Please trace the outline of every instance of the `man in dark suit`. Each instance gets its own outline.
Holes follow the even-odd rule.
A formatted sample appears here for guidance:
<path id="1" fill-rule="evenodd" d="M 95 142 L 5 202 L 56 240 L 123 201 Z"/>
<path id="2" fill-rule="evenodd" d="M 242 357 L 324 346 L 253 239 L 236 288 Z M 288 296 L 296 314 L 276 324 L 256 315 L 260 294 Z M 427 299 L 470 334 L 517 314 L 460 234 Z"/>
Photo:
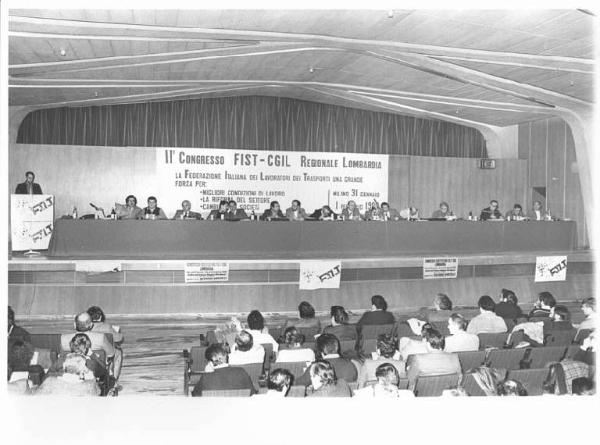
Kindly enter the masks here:
<path id="1" fill-rule="evenodd" d="M 371 297 L 372 307 L 371 311 L 364 313 L 357 323 L 357 328 L 360 329 L 364 325 L 378 325 L 391 324 L 395 323 L 395 319 L 392 313 L 387 311 L 387 303 L 382 295 L 375 295 Z"/>
<path id="2" fill-rule="evenodd" d="M 181 203 L 182 209 L 177 210 L 173 218 L 174 220 L 179 219 L 194 219 L 201 220 L 202 218 L 201 214 L 196 212 L 191 211 L 191 204 L 189 200 L 185 200 Z"/>
<path id="3" fill-rule="evenodd" d="M 224 220 L 227 218 L 227 214 L 229 209 L 228 202 L 227 200 L 221 200 L 217 209 L 215 209 L 211 210 L 211 211 L 207 217 L 207 220 Z"/>
<path id="4" fill-rule="evenodd" d="M 210 345 L 206 350 L 205 355 L 213 365 L 214 371 L 203 373 L 200 381 L 196 384 L 192 393 L 192 397 L 197 397 L 202 396 L 202 391 L 215 390 L 227 390 L 250 389 L 252 393 L 257 393 L 253 385 L 250 377 L 243 368 L 235 367 L 230 367 L 228 363 L 228 355 L 227 350 L 219 343 Z"/>
<path id="5" fill-rule="evenodd" d="M 499 205 L 497 200 L 490 200 L 490 206 L 483 209 L 480 215 L 480 220 L 484 221 L 489 220 L 503 220 L 502 213 L 498 210 Z"/>
<path id="6" fill-rule="evenodd" d="M 228 204 L 228 210 L 226 215 L 226 219 L 229 220 L 236 221 L 238 220 L 249 219 L 247 214 L 246 213 L 243 209 L 238 209 L 237 206 L 237 202 L 233 200 L 230 200 Z"/>
<path id="7" fill-rule="evenodd" d="M 15 194 L 32 194 L 39 195 L 43 194 L 42 190 L 40 185 L 34 182 L 35 178 L 35 174 L 31 171 L 27 171 L 25 175 L 26 175 L 26 181 L 17 185 L 15 192 Z"/>
<path id="8" fill-rule="evenodd" d="M 291 221 L 301 221 L 307 219 L 307 215 L 305 211 L 301 206 L 300 200 L 294 199 L 292 203 L 291 207 L 286 210 L 285 216 Z"/>
<path id="9" fill-rule="evenodd" d="M 278 201 L 271 201 L 269 209 L 264 210 L 266 211 L 261 215 L 260 220 L 265 221 L 269 221 L 273 219 L 281 219 L 285 218 L 285 217 L 280 208 L 280 205 Z"/>

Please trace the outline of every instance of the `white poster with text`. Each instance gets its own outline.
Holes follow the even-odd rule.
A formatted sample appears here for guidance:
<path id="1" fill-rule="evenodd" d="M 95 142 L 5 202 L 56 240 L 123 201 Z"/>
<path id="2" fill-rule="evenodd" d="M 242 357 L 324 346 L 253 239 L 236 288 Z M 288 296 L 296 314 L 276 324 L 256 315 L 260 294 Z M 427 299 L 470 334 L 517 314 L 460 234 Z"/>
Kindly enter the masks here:
<path id="1" fill-rule="evenodd" d="M 536 261 L 535 282 L 560 281 L 566 281 L 567 265 L 567 256 L 537 256 Z"/>
<path id="2" fill-rule="evenodd" d="M 299 289 L 310 290 L 325 288 L 339 288 L 341 275 L 341 261 L 302 261 L 300 264 Z"/>
<path id="3" fill-rule="evenodd" d="M 185 263 L 184 271 L 185 279 L 185 283 L 195 283 L 218 282 L 227 282 L 229 279 L 229 262 L 194 262 L 192 263 Z"/>
<path id="4" fill-rule="evenodd" d="M 308 214 L 324 205 L 328 205 L 338 214 L 349 200 L 354 200 L 362 212 L 369 208 L 374 199 L 379 202 L 387 200 L 388 186 L 388 155 L 275 151 L 224 149 L 168 148 L 156 148 L 156 174 L 160 207 L 170 214 L 177 210 L 184 199 L 191 200 L 193 210 L 205 213 L 217 207 L 220 200 L 224 199 L 237 201 L 238 207 L 244 209 L 248 215 L 253 211 L 258 214 L 268 208 L 271 201 L 279 201 L 283 213 L 291 204 L 291 200 L 298 199 Z"/>
<path id="5" fill-rule="evenodd" d="M 434 279 L 457 278 L 458 262 L 458 258 L 423 258 L 423 279 Z"/>

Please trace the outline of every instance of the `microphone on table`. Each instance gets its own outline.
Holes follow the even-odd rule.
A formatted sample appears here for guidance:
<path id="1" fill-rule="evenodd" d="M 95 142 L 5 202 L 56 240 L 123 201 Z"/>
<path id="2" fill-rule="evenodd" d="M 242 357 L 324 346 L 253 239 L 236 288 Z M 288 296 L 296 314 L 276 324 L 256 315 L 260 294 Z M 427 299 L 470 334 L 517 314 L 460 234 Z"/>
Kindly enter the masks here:
<path id="1" fill-rule="evenodd" d="M 89 203 L 89 205 L 95 209 L 97 211 L 100 209 L 95 205 L 93 203 Z"/>

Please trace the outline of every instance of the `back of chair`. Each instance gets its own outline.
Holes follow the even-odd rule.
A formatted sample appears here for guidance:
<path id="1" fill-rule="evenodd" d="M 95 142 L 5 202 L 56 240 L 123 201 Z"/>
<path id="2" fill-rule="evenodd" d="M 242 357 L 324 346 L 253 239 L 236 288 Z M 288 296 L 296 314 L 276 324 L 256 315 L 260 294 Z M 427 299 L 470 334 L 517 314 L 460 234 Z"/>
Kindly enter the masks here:
<path id="1" fill-rule="evenodd" d="M 269 334 L 277 341 L 279 341 L 279 337 L 281 337 L 283 333 L 283 328 L 279 326 L 272 326 L 274 327 L 269 326 L 268 329 Z"/>
<path id="2" fill-rule="evenodd" d="M 521 361 L 524 357 L 527 350 L 526 348 L 521 348 L 517 349 L 501 349 L 491 350 L 488 357 L 490 367 L 494 368 L 511 370 L 512 369 L 520 369 L 520 365 Z"/>
<path id="3" fill-rule="evenodd" d="M 397 338 L 407 337 L 411 337 L 415 335 L 408 323 L 405 321 L 398 321 L 394 329 L 394 333 Z"/>
<path id="4" fill-rule="evenodd" d="M 546 366 L 551 363 L 558 362 L 565 356 L 566 346 L 544 346 L 546 347 L 532 348 L 529 358 L 530 362 L 530 367 L 531 369 L 547 367 Z"/>
<path id="5" fill-rule="evenodd" d="M 377 339 L 379 335 L 384 334 L 392 334 L 393 330 L 394 330 L 395 326 L 394 324 L 383 324 L 381 325 L 363 325 L 361 331 L 361 337 L 364 339 Z"/>
<path id="6" fill-rule="evenodd" d="M 312 327 L 296 327 L 297 331 L 305 336 L 305 341 L 308 342 L 313 341 L 315 340 L 314 336 L 320 333 L 320 328 L 315 326 Z"/>
<path id="7" fill-rule="evenodd" d="M 508 337 L 508 333 L 506 332 L 504 333 L 479 333 L 478 335 L 480 342 L 480 351 L 490 347 L 502 348 L 506 341 Z"/>
<path id="8" fill-rule="evenodd" d="M 266 371 L 270 369 L 271 362 L 275 360 L 275 358 L 273 348 L 273 344 L 271 343 L 263 343 L 261 344 L 265 350 L 265 354 L 263 364 L 263 369 Z"/>
<path id="9" fill-rule="evenodd" d="M 244 369 L 250 377 L 252 381 L 254 387 L 258 392 L 260 378 L 263 373 L 263 363 L 251 363 L 253 364 L 235 365 L 229 365 L 232 367 L 238 367 Z"/>
<path id="10" fill-rule="evenodd" d="M 238 389 L 236 390 L 210 390 L 202 391 L 201 397 L 250 397 L 251 393 L 251 389 Z"/>
<path id="11" fill-rule="evenodd" d="M 461 369 L 463 373 L 471 369 L 476 368 L 482 365 L 485 359 L 485 351 L 462 351 L 456 353 L 459 359 L 461 365 Z"/>
<path id="12" fill-rule="evenodd" d="M 48 349 L 57 353 L 61 353 L 61 334 L 30 334 L 31 342 L 32 346 L 41 349 Z"/>
<path id="13" fill-rule="evenodd" d="M 508 374 L 508 378 L 519 382 L 525 387 L 529 396 L 543 395 L 543 384 L 549 372 L 549 368 L 543 368 L 533 369 L 510 370 Z"/>
<path id="14" fill-rule="evenodd" d="M 529 317 L 528 320 L 530 322 L 545 322 L 549 320 L 549 317 L 545 316 L 532 316 L 534 317 Z"/>
<path id="15" fill-rule="evenodd" d="M 594 329 L 582 329 L 578 330 L 573 341 L 573 343 L 581 344 L 585 338 L 587 338 L 589 335 L 593 330 Z"/>
<path id="16" fill-rule="evenodd" d="M 364 339 L 362 342 L 361 349 L 363 354 L 369 356 L 373 351 L 374 353 L 377 349 L 377 340 L 375 339 Z"/>
<path id="17" fill-rule="evenodd" d="M 573 344 L 569 346 L 568 345 L 564 358 L 572 359 L 576 353 L 580 350 L 580 345 L 578 344 Z"/>
<path id="18" fill-rule="evenodd" d="M 214 330 L 209 330 L 208 332 L 207 330 L 206 336 L 205 338 L 209 345 L 213 344 L 218 343 L 218 340 L 216 334 Z"/>
<path id="19" fill-rule="evenodd" d="M 514 327 L 517 324 L 516 319 L 510 318 L 503 318 L 507 327 L 508 332 L 511 332 Z"/>
<path id="20" fill-rule="evenodd" d="M 306 387 L 301 385 L 293 385 L 295 386 L 291 386 L 288 392 L 287 397 L 305 397 L 306 389 Z"/>
<path id="21" fill-rule="evenodd" d="M 473 373 L 468 373 L 464 375 L 462 383 L 463 388 L 469 396 L 486 396 L 486 394 L 477 382 Z"/>
<path id="22" fill-rule="evenodd" d="M 398 383 L 398 388 L 401 390 L 407 390 L 409 385 L 409 380 L 406 378 L 399 378 Z M 377 382 L 377 380 L 369 380 L 364 383 L 363 387 L 374 386 Z"/>
<path id="23" fill-rule="evenodd" d="M 544 337 L 544 346 L 566 346 L 570 345 L 573 341 L 575 337 L 576 333 L 576 329 L 572 329 L 568 330 L 551 330 L 545 333 Z"/>
<path id="24" fill-rule="evenodd" d="M 355 351 L 356 344 L 356 340 L 342 340 L 344 341 L 340 341 L 340 351 L 343 355 L 344 352 L 351 351 Z"/>
<path id="25" fill-rule="evenodd" d="M 420 397 L 431 397 L 440 396 L 445 389 L 452 389 L 457 387 L 459 380 L 459 374 L 446 374 L 448 375 L 430 376 L 419 376 L 417 378 L 414 390 L 415 396 Z"/>
<path id="26" fill-rule="evenodd" d="M 205 357 L 205 352 L 208 347 L 200 346 L 192 346 L 189 353 L 190 367 L 190 371 L 195 373 L 198 372 L 203 372 L 208 362 Z"/>
<path id="27" fill-rule="evenodd" d="M 294 376 L 295 380 L 304 374 L 304 372 L 307 366 L 306 361 L 300 362 L 287 362 L 277 363 L 273 365 L 273 368 L 277 368 L 284 369 L 288 370 Z"/>

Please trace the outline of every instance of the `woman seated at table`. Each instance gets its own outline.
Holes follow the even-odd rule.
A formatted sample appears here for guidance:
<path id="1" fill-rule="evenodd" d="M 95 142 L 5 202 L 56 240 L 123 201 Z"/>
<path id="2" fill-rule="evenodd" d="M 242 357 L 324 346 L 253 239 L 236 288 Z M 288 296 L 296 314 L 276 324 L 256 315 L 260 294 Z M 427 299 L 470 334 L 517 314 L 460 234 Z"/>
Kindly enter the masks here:
<path id="1" fill-rule="evenodd" d="M 315 355 L 313 350 L 303 346 L 305 338 L 305 336 L 299 332 L 294 326 L 287 328 L 284 333 L 284 341 L 287 348 L 285 349 L 280 349 L 278 353 L 276 363 L 300 362 L 304 361 L 309 362 L 313 362 L 315 359 Z"/>
<path id="2" fill-rule="evenodd" d="M 136 219 L 143 215 L 142 209 L 137 206 L 137 198 L 133 195 L 128 195 L 125 200 L 126 204 L 124 205 L 115 202 L 115 209 L 116 215 L 118 219 Z"/>
<path id="3" fill-rule="evenodd" d="M 440 219 L 445 219 L 449 220 L 456 219 L 456 217 L 452 211 L 450 210 L 449 205 L 447 202 L 441 202 L 439 206 L 439 209 L 434 211 L 431 217 L 431 218 Z"/>
<path id="4" fill-rule="evenodd" d="M 523 212 L 522 206 L 520 204 L 516 203 L 515 203 L 513 207 L 513 209 L 509 210 L 505 215 L 505 219 L 508 220 L 521 221 L 526 219 L 526 217 Z"/>
<path id="5" fill-rule="evenodd" d="M 322 221 L 331 221 L 337 218 L 337 214 L 333 212 L 331 208 L 327 205 L 325 205 L 321 208 L 315 210 L 309 217 L 313 219 L 316 219 Z"/>

